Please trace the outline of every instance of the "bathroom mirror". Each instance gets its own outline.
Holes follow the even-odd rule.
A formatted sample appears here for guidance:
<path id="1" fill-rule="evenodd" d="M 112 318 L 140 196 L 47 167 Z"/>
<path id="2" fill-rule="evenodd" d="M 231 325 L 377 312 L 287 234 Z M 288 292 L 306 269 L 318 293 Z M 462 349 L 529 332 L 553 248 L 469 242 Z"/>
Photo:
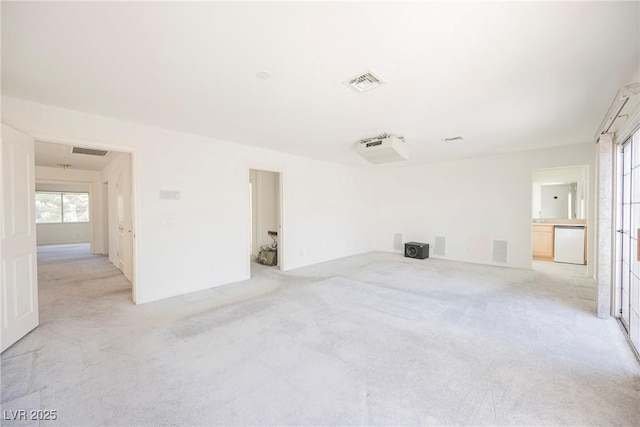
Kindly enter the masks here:
<path id="1" fill-rule="evenodd" d="M 569 182 L 571 183 L 551 184 L 541 184 L 541 210 L 538 217 L 545 218 L 552 218 L 573 219 L 577 218 L 576 205 L 576 198 L 577 182 Z"/>
<path id="2" fill-rule="evenodd" d="M 588 166 L 571 167 L 533 170 L 533 179 L 532 220 L 542 221 L 553 219 L 586 219 L 586 202 L 588 175 Z"/>

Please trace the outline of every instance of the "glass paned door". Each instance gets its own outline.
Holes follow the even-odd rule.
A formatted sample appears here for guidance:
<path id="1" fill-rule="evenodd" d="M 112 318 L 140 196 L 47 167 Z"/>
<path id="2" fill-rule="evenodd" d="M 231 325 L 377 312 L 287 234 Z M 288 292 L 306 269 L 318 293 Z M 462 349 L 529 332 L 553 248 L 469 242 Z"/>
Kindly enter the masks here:
<path id="1" fill-rule="evenodd" d="M 620 318 L 629 335 L 630 339 L 636 349 L 640 349 L 640 260 L 638 253 L 638 239 L 640 235 L 640 130 L 626 142 L 622 149 L 621 162 L 621 169 L 622 176 L 620 180 L 622 187 L 620 192 L 621 200 L 621 212 L 619 232 L 621 237 L 620 254 Z"/>

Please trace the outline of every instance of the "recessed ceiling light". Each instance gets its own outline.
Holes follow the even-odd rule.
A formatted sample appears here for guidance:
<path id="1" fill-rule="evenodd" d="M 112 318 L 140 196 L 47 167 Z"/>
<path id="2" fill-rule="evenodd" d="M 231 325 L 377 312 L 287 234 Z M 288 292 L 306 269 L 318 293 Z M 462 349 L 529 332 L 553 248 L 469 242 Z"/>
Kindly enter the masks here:
<path id="1" fill-rule="evenodd" d="M 386 83 L 380 76 L 370 70 L 364 73 L 359 74 L 343 82 L 346 85 L 355 91 L 361 93 L 373 89 L 382 85 Z"/>
<path id="2" fill-rule="evenodd" d="M 464 138 L 460 136 L 456 136 L 456 137 L 445 138 L 443 141 L 446 143 L 448 143 L 462 141 L 464 140 Z"/>
<path id="3" fill-rule="evenodd" d="M 256 77 L 263 80 L 267 80 L 271 78 L 271 73 L 267 72 L 269 71 L 259 71 L 256 73 Z"/>

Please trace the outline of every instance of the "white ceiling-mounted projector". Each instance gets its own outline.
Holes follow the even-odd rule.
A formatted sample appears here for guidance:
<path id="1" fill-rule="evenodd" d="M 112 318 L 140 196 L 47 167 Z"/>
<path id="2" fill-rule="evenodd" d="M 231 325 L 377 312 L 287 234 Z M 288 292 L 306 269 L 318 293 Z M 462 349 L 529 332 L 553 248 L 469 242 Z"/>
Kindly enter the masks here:
<path id="1" fill-rule="evenodd" d="M 406 160 L 408 157 L 408 151 L 403 138 L 391 135 L 385 133 L 376 137 L 362 140 L 357 144 L 357 152 L 368 161 L 375 164 Z"/>

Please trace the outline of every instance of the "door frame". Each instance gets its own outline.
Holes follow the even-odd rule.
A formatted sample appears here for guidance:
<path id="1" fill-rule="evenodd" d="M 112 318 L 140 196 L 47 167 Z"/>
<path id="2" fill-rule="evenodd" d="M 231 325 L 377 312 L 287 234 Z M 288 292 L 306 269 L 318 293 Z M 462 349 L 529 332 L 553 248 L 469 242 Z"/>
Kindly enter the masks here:
<path id="1" fill-rule="evenodd" d="M 615 150 L 614 165 L 615 165 L 613 173 L 615 182 L 614 193 L 614 252 L 615 256 L 613 258 L 614 262 L 613 269 L 614 274 L 612 300 L 613 316 L 619 320 L 628 335 L 628 327 L 622 319 L 623 279 L 624 270 L 622 267 L 623 243 L 623 236 L 621 232 L 623 225 L 623 191 L 624 182 L 623 175 L 624 171 L 623 166 L 624 147 L 631 140 L 627 139 L 621 143 L 614 145 Z"/>
<path id="2" fill-rule="evenodd" d="M 622 262 L 621 258 L 622 252 L 622 237 L 620 232 L 622 225 L 622 210 L 620 204 L 622 204 L 622 187 L 623 183 L 622 172 L 622 166 L 623 146 L 620 144 L 614 144 L 614 150 L 613 169 L 612 173 L 613 179 L 613 207 L 612 211 L 613 223 L 612 261 L 613 259 L 612 272 L 613 276 L 612 281 L 611 304 L 612 316 L 620 321 L 621 315 L 622 303 Z"/>
<path id="3" fill-rule="evenodd" d="M 38 132 L 25 132 L 35 140 L 49 143 L 65 145 L 77 145 L 93 149 L 121 152 L 130 154 L 131 158 L 131 202 L 133 230 L 132 247 L 133 256 L 131 280 L 132 288 L 132 300 L 136 305 L 139 300 L 139 292 L 136 283 L 139 255 L 140 251 L 138 243 L 138 205 L 140 197 L 140 192 L 137 179 L 138 169 L 136 149 L 132 147 L 98 142 L 80 139 L 71 137 L 67 138 L 45 134 Z M 35 188 L 33 196 L 35 198 Z"/>
<path id="4" fill-rule="evenodd" d="M 581 167 L 585 168 L 586 174 L 584 185 L 584 198 L 585 202 L 584 209 L 585 216 L 584 220 L 586 225 L 585 232 L 585 257 L 588 277 L 593 277 L 595 270 L 595 265 L 597 262 L 597 250 L 595 242 L 596 236 L 595 204 L 597 199 L 595 191 L 596 186 L 595 179 L 595 172 L 597 168 L 589 164 L 579 163 L 559 166 L 537 167 L 532 168 L 530 175 L 531 179 L 529 187 L 530 202 L 529 210 L 533 216 L 533 194 L 535 171 L 545 171 L 577 168 Z M 533 231 L 536 218 L 532 216 L 530 220 L 531 224 L 531 248 L 530 248 L 532 264 L 533 266 Z M 548 223 L 541 222 L 543 225 Z"/>
<path id="5" fill-rule="evenodd" d="M 246 168 L 244 191 L 247 195 L 246 184 L 250 182 L 250 171 L 252 170 L 276 173 L 278 174 L 278 234 L 278 268 L 283 271 L 287 271 L 285 251 L 285 222 L 284 203 L 285 197 L 284 188 L 285 174 L 282 169 L 251 165 Z M 247 219 L 245 223 L 247 224 L 247 240 L 249 241 L 248 252 L 245 257 L 247 261 L 247 277 L 251 277 L 251 248 L 253 244 L 252 240 L 252 213 L 250 208 L 251 204 L 251 195 L 250 193 L 247 202 Z"/>

